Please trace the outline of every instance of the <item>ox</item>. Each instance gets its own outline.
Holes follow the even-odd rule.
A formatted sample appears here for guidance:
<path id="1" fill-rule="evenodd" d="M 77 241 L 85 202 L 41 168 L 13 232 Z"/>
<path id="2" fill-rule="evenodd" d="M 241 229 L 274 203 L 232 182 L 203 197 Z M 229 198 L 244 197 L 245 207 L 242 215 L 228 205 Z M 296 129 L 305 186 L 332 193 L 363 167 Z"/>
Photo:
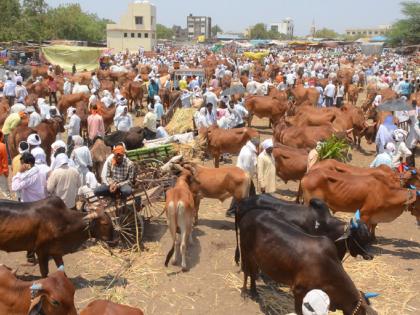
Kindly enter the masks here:
<path id="1" fill-rule="evenodd" d="M 76 107 L 76 103 L 83 101 L 87 104 L 89 100 L 88 96 L 83 93 L 79 93 L 77 94 L 61 95 L 60 99 L 57 106 L 59 112 L 66 116 L 67 112 L 67 109 L 71 106 Z"/>
<path id="2" fill-rule="evenodd" d="M 93 167 L 93 171 L 98 181 L 101 182 L 101 175 L 100 177 L 105 162 L 107 157 L 111 154 L 111 149 L 107 146 L 106 145 L 104 141 L 101 137 L 97 137 L 93 140 L 93 144 L 90 149 L 91 154 L 92 158 Z"/>
<path id="3" fill-rule="evenodd" d="M 134 103 L 134 108 L 141 108 L 144 95 L 146 87 L 145 83 L 141 82 L 128 82 L 123 90 L 122 95 L 127 99 L 128 103 L 128 110 L 131 111 L 133 110 L 133 105 Z"/>
<path id="4" fill-rule="evenodd" d="M 331 301 L 330 306 L 331 310 L 341 309 L 345 315 L 360 315 L 372 312 L 365 299 L 345 271 L 338 257 L 336 248 L 331 240 L 324 236 L 312 236 L 306 233 L 302 229 L 283 220 L 283 216 L 278 214 L 274 211 L 259 211 L 253 210 L 238 213 L 238 222 L 240 233 L 240 245 L 242 260 L 242 269 L 244 273 L 243 293 L 247 291 L 247 282 L 249 275 L 251 279 L 251 296 L 257 296 L 256 279 L 259 269 L 275 281 L 290 286 L 295 299 L 295 310 L 296 314 L 302 314 L 302 301 L 307 292 L 313 289 L 320 289 L 327 293 Z"/>
<path id="5" fill-rule="evenodd" d="M 45 279 L 42 279 L 35 282 L 31 281 L 23 281 L 16 278 L 15 274 L 10 271 L 7 267 L 0 265 L 0 314 L 17 315 L 35 315 L 39 314 L 48 315 L 78 315 L 74 303 L 75 288 L 71 282 L 61 270 L 52 274 Z"/>
<path id="6" fill-rule="evenodd" d="M 213 156 L 214 160 L 214 164 L 217 169 L 219 167 L 219 163 L 220 157 L 222 153 L 238 154 L 242 148 L 251 138 L 258 137 L 258 131 L 254 129 L 248 128 L 223 129 L 216 126 L 212 126 L 208 128 L 203 128 L 199 130 L 200 136 L 207 140 L 208 152 Z"/>
<path id="7" fill-rule="evenodd" d="M 373 173 L 370 175 L 356 175 L 344 173 L 340 173 L 326 169 L 319 168 L 312 171 L 305 175 L 301 181 L 303 193 L 304 202 L 308 203 L 310 199 L 314 197 L 324 199 L 334 213 L 339 211 L 348 212 L 354 212 L 360 208 L 361 213 L 361 217 L 364 222 L 371 226 L 372 237 L 375 238 L 375 228 L 378 223 L 385 222 L 392 222 L 406 210 L 411 212 L 419 221 L 420 217 L 420 212 L 416 200 L 416 191 L 408 189 L 400 188 L 388 183 L 387 178 L 383 174 Z"/>
<path id="8" fill-rule="evenodd" d="M 180 254 L 181 253 L 182 260 L 181 264 L 183 272 L 188 271 L 186 260 L 186 255 L 187 241 L 191 238 L 194 218 L 196 217 L 196 212 L 194 200 L 194 196 L 190 189 L 192 178 L 191 171 L 183 170 L 174 187 L 166 192 L 166 204 L 165 209 L 167 217 L 168 225 L 173 242 L 172 248 L 168 253 L 165 262 L 165 266 L 168 266 L 168 263 L 175 250 L 175 256 L 173 260 L 174 265 L 178 263 Z"/>
<path id="9" fill-rule="evenodd" d="M 105 241 L 112 241 L 113 231 L 112 223 L 110 217 L 100 209 L 95 209 L 95 211 L 87 215 L 69 210 L 61 199 L 57 197 L 51 197 L 41 201 L 24 203 L 4 200 L 0 201 L 0 249 L 7 252 L 28 251 L 34 251 L 38 257 L 40 270 L 42 277 L 48 276 L 48 261 L 51 256 L 53 258 L 57 266 L 63 265 L 63 255 L 76 251 L 89 238 L 94 238 Z"/>
<path id="10" fill-rule="evenodd" d="M 318 104 L 318 100 L 320 95 L 319 91 L 315 88 L 306 88 L 305 89 L 303 85 L 299 85 L 289 91 L 290 93 L 294 98 L 297 107 L 303 103 L 308 101 L 312 106 L 316 106 Z"/>
<path id="11" fill-rule="evenodd" d="M 281 200 L 267 194 L 261 195 L 251 196 L 241 201 L 239 207 L 242 216 L 248 211 L 256 210 L 261 211 L 273 211 L 283 220 L 302 229 L 306 233 L 317 236 L 327 236 L 336 246 L 339 259 L 342 261 L 347 251 L 354 257 L 360 255 L 365 259 L 370 261 L 373 257 L 367 251 L 366 247 L 370 241 L 370 234 L 366 224 L 360 221 L 358 216 L 350 220 L 350 225 L 332 216 L 325 202 L 315 198 L 310 200 L 309 206 L 300 205 L 290 202 Z M 236 257 L 239 256 L 238 247 Z"/>
<path id="12" fill-rule="evenodd" d="M 120 131 L 116 131 L 108 135 L 104 138 L 106 145 L 112 147 L 121 142 L 125 144 L 127 150 L 132 150 L 140 148 L 144 146 L 143 142 L 144 136 L 143 129 L 139 127 L 133 127 L 127 132 Z"/>
<path id="13" fill-rule="evenodd" d="M 81 311 L 80 315 L 142 315 L 144 314 L 140 309 L 114 303 L 110 301 L 102 300 L 96 300 L 88 304 L 88 306 Z"/>
<path id="14" fill-rule="evenodd" d="M 255 115 L 260 118 L 268 118 L 272 121 L 278 121 L 284 115 L 288 108 L 287 97 L 284 99 L 280 99 L 276 97 L 264 96 L 249 96 L 245 98 L 245 106 L 248 110 L 250 115 L 248 125 L 251 126 L 252 120 L 252 115 Z"/>

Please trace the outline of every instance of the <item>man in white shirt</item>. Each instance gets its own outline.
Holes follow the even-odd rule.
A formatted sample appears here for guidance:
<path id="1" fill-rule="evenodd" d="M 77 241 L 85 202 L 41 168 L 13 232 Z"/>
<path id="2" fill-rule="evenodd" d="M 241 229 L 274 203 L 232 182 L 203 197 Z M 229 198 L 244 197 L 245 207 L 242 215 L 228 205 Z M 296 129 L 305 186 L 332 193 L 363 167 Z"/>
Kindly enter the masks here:
<path id="1" fill-rule="evenodd" d="M 128 107 L 126 106 L 123 107 L 123 111 L 120 116 L 115 117 L 114 122 L 115 125 L 117 130 L 119 131 L 128 132 L 133 126 L 132 118 L 130 114 L 128 112 Z"/>
<path id="2" fill-rule="evenodd" d="M 73 144 L 73 136 L 77 136 L 80 135 L 80 125 L 81 121 L 80 117 L 76 114 L 76 110 L 77 109 L 73 108 L 72 112 L 69 113 L 69 124 L 64 127 L 67 131 L 68 138 L 67 139 L 68 152 L 70 153 L 72 152 Z"/>
<path id="3" fill-rule="evenodd" d="M 214 91 L 213 87 L 211 87 L 207 89 L 206 93 L 203 94 L 204 99 L 204 103 L 206 104 L 211 103 L 213 106 L 213 108 L 217 108 L 217 104 L 219 100 L 218 99 L 216 95 L 213 91 Z"/>
<path id="4" fill-rule="evenodd" d="M 42 121 L 42 119 L 41 115 L 37 112 L 35 110 L 33 106 L 28 106 L 25 111 L 29 116 L 29 120 L 28 125 L 29 128 L 34 128 L 39 125 Z"/>
<path id="5" fill-rule="evenodd" d="M 157 124 L 157 116 L 154 111 L 154 103 L 150 104 L 148 108 L 148 112 L 145 116 L 143 121 L 144 129 L 144 138 L 147 140 L 152 140 L 156 138 Z"/>
<path id="6" fill-rule="evenodd" d="M 72 93 L 72 84 L 69 80 L 69 79 L 65 77 L 64 80 L 63 89 L 64 95 L 68 95 Z"/>
<path id="7" fill-rule="evenodd" d="M 3 88 L 3 92 L 4 96 L 8 99 L 8 102 L 10 107 L 13 106 L 16 95 L 15 92 L 16 88 L 16 84 L 12 81 L 10 77 L 8 77 L 5 83 Z"/>
<path id="8" fill-rule="evenodd" d="M 92 76 L 91 80 L 92 90 L 94 89 L 94 90 L 98 91 L 100 90 L 101 84 L 96 74 L 96 72 L 92 72 Z"/>
<path id="9" fill-rule="evenodd" d="M 334 98 L 336 92 L 336 88 L 332 81 L 329 81 L 329 83 L 325 88 L 324 93 L 326 106 L 328 107 L 333 106 Z"/>
<path id="10" fill-rule="evenodd" d="M 253 138 L 247 142 L 242 148 L 238 156 L 237 162 L 236 166 L 245 171 L 249 175 L 251 179 L 251 183 L 249 195 L 255 195 L 256 193 L 255 186 L 252 180 L 257 170 L 257 159 L 259 150 L 259 146 L 260 142 L 259 138 Z M 226 216 L 231 217 L 235 215 L 236 207 L 236 201 L 233 197 L 230 207 L 226 212 Z"/>
<path id="11" fill-rule="evenodd" d="M 16 99 L 21 100 L 19 99 L 23 99 L 24 100 L 28 95 L 28 94 L 27 90 L 25 86 L 23 86 L 21 81 L 18 81 L 16 85 L 15 91 Z"/>

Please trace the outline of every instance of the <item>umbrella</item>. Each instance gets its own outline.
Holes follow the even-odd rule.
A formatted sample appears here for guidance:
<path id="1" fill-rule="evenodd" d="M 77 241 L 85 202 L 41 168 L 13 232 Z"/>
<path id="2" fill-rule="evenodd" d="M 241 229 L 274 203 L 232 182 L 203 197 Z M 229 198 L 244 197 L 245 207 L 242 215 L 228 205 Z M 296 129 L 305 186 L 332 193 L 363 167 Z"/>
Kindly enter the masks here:
<path id="1" fill-rule="evenodd" d="M 234 86 L 225 90 L 221 93 L 221 96 L 226 96 L 230 95 L 241 94 L 245 93 L 246 90 L 245 89 L 242 85 L 238 85 Z"/>
<path id="2" fill-rule="evenodd" d="M 407 103 L 406 101 L 401 99 L 396 99 L 398 100 L 393 100 L 387 101 L 377 107 L 377 110 L 380 111 L 408 111 L 412 109 Z"/>

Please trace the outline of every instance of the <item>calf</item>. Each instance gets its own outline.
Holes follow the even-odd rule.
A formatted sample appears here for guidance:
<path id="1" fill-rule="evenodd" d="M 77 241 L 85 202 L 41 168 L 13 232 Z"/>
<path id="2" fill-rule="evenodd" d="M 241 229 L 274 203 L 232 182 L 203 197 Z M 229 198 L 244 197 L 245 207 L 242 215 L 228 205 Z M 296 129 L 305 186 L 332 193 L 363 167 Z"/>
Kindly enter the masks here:
<path id="1" fill-rule="evenodd" d="M 48 278 L 33 282 L 23 281 L 16 278 L 14 274 L 9 269 L 4 266 L 0 266 L 0 314 L 17 315 L 34 315 L 38 314 L 49 315 L 77 315 L 74 303 L 74 299 L 75 289 L 73 285 L 65 275 L 63 271 L 58 271 L 52 274 Z"/>
<path id="2" fill-rule="evenodd" d="M 248 276 L 251 278 L 251 295 L 257 296 L 256 279 L 259 270 L 275 281 L 290 286 L 295 299 L 295 310 L 296 314 L 302 314 L 302 302 L 306 293 L 314 289 L 320 289 L 327 293 L 330 299 L 330 309 L 334 311 L 338 309 L 343 311 L 344 315 L 361 315 L 372 311 L 344 269 L 337 255 L 336 248 L 331 240 L 323 236 L 310 236 L 297 226 L 285 222 L 282 216 L 272 211 L 263 211 L 253 210 L 247 212 L 243 215 L 239 212 L 240 245 L 242 258 L 242 269 L 244 273 L 244 279 L 243 292 L 246 292 Z"/>
<path id="3" fill-rule="evenodd" d="M 172 237 L 173 243 L 171 250 L 168 253 L 165 262 L 165 266 L 168 266 L 168 263 L 175 250 L 175 256 L 172 264 L 177 264 L 179 257 L 179 253 L 181 250 L 182 260 L 181 265 L 184 272 L 188 270 L 186 262 L 186 251 L 187 243 L 191 236 L 193 226 L 193 222 L 196 211 L 194 201 L 194 196 L 190 189 L 191 179 L 191 171 L 183 170 L 174 187 L 166 192 L 166 206 L 165 208 L 170 232 Z"/>
<path id="4" fill-rule="evenodd" d="M 339 211 L 346 212 L 354 212 L 360 208 L 361 213 L 361 217 L 364 222 L 371 226 L 372 237 L 375 238 L 375 228 L 378 223 L 383 222 L 392 222 L 406 210 L 410 212 L 419 219 L 420 217 L 420 212 L 416 202 L 416 191 L 397 187 L 393 183 L 389 184 L 384 175 L 375 173 L 368 175 L 356 175 L 345 173 L 340 173 L 326 169 L 319 168 L 312 171 L 305 175 L 301 181 L 304 199 L 307 205 L 312 198 L 319 198 L 325 200 L 329 207 L 334 213 Z"/>
<path id="5" fill-rule="evenodd" d="M 310 235 L 325 236 L 332 240 L 337 248 L 338 257 L 342 260 L 348 250 L 353 257 L 360 255 L 365 259 L 369 260 L 373 258 L 367 251 L 366 247 L 370 241 L 370 236 L 366 223 L 360 222 L 360 218 L 354 218 L 350 220 L 350 225 L 331 215 L 326 203 L 319 199 L 314 198 L 310 200 L 309 206 L 298 205 L 294 203 L 281 200 L 269 195 L 258 195 L 256 196 L 251 196 L 241 201 L 239 205 L 240 212 L 239 219 L 248 212 L 256 209 L 259 211 L 272 211 L 279 215 L 284 221 L 297 226 Z"/>
<path id="6" fill-rule="evenodd" d="M 102 300 L 96 300 L 88 304 L 88 306 L 81 311 L 80 315 L 142 315 L 144 314 L 140 309 L 114 303 L 110 301 Z"/>

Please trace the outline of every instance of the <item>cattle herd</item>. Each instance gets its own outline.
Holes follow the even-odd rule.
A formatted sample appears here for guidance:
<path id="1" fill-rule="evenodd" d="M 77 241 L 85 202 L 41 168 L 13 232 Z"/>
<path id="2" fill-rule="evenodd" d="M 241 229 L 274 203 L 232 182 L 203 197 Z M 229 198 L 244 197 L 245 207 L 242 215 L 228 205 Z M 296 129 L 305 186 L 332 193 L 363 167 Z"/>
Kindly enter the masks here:
<path id="1" fill-rule="evenodd" d="M 374 56 L 363 55 L 354 47 L 304 50 L 272 49 L 267 57 L 254 61 L 239 53 L 225 52 L 214 53 L 204 47 L 168 47 L 153 55 L 123 52 L 112 56 L 114 67 L 103 66 L 94 73 L 84 71 L 71 74 L 62 71 L 60 67 L 38 66 L 33 68 L 32 78 L 26 78 L 25 85 L 28 92 L 24 103 L 40 112 L 39 99 L 45 99 L 51 91 L 46 79 L 52 76 L 57 83 L 59 96 L 56 107 L 62 115 L 46 119 L 31 129 L 25 122 L 16 127 L 8 137 L 11 158 L 18 154 L 18 144 L 34 131 L 39 135 L 49 163 L 52 145 L 58 133 L 64 133 L 67 109 L 73 106 L 81 120 L 81 134 L 85 138 L 92 90 L 92 75 L 99 79 L 100 91 L 116 101 L 108 106 L 102 98 L 97 100 L 98 113 L 102 116 L 106 131 L 105 139 L 95 139 L 90 148 L 95 173 L 100 180 L 103 164 L 111 152 L 109 147 L 123 141 L 129 151 L 143 146 L 144 131 L 139 117 L 129 131 L 115 130 L 114 119 L 121 99 L 126 99 L 129 112 L 136 111 L 141 116 L 150 97 L 149 82 L 152 78 L 159 81 L 159 95 L 167 113 L 175 106 L 186 106 L 180 101 L 181 93 L 188 93 L 205 106 L 214 94 L 221 109 L 225 108 L 222 92 L 234 86 L 243 86 L 244 93 L 230 94 L 229 102 L 243 106 L 248 113 L 239 128 L 225 128 L 217 124 L 217 113 L 213 122 L 198 108 L 204 122 L 195 119 L 196 142 L 202 142 L 203 157 L 214 160 L 214 167 L 178 156 L 167 163 L 161 170 L 177 176 L 176 184 L 166 192 L 166 215 L 172 246 L 163 263 L 168 266 L 170 259 L 185 272 L 189 271 L 188 247 L 193 246 L 191 237 L 199 216 L 200 200 L 207 198 L 223 201 L 232 197 L 235 216 L 236 251 L 231 255 L 244 273 L 242 295 L 258 298 L 256 281 L 261 274 L 278 283 L 290 286 L 295 302 L 295 313 L 301 314 L 305 295 L 312 290 L 321 290 L 328 294 L 330 311 L 340 310 L 346 315 L 376 314 L 364 293 L 358 289 L 344 268 L 342 262 L 346 255 L 372 261 L 368 246 L 374 241 L 376 224 L 391 222 L 406 211 L 412 214 L 420 225 L 420 206 L 417 191 L 420 184 L 420 173 L 412 166 L 397 170 L 385 165 L 373 168 L 355 166 L 332 159 L 325 159 L 308 168 L 308 154 L 321 142 L 335 136 L 348 142 L 354 150 L 364 150 L 363 146 L 377 141 L 377 133 L 386 116 L 394 115 L 396 124 L 404 123 L 398 113 L 379 111 L 377 105 L 388 100 L 406 102 L 409 106 L 420 97 L 414 68 L 417 60 L 390 52 Z M 36 253 L 42 279 L 29 282 L 17 279 L 14 271 L 0 265 L 0 314 L 51 314 L 69 315 L 78 314 L 74 302 L 75 288 L 65 275 L 63 255 L 77 251 L 89 237 L 102 242 L 113 243 L 113 222 L 102 206 L 88 209 L 88 213 L 68 209 L 60 198 L 52 196 L 44 200 L 25 204 L 4 200 L 0 201 L 0 249 L 7 252 L 27 251 Z M 274 142 L 272 154 L 277 177 L 286 183 L 293 181 L 299 182 L 296 202 L 286 201 L 254 189 L 254 175 L 242 167 L 230 165 L 220 166 L 220 161 L 239 154 L 248 141 L 268 135 Z M 95 300 L 79 314 L 144 314 L 140 310 L 102 300 Z M 176 70 L 202 69 L 206 76 L 199 79 L 199 89 L 188 84 L 198 78 L 186 77 L 187 85 L 182 92 L 177 84 Z M 344 86 L 344 103 L 325 107 L 327 85 Z M 0 102 L 0 125 L 11 113 L 8 100 L 4 97 Z M 411 82 L 411 94 L 407 95 L 398 90 L 398 84 L 406 79 Z M 346 222 L 334 216 L 335 212 L 348 212 L 353 217 Z M 59 270 L 49 275 L 48 262 L 52 258 Z M 252 123 L 254 115 L 264 120 L 264 126 L 258 128 Z M 70 94 L 65 90 L 66 81 L 73 85 Z"/>

